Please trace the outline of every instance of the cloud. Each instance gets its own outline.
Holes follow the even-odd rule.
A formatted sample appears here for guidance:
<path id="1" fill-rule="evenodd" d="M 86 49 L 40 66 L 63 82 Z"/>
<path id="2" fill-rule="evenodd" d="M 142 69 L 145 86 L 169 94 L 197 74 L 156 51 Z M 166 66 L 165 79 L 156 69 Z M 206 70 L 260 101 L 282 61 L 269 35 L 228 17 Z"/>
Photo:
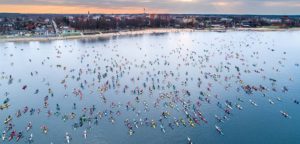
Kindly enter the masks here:
<path id="1" fill-rule="evenodd" d="M 101 10 L 108 12 L 105 10 L 111 10 L 115 12 L 122 10 L 122 12 L 142 12 L 144 7 L 149 12 L 164 13 L 162 12 L 173 13 L 202 13 L 206 14 L 209 13 L 242 14 L 299 14 L 300 10 L 300 0 L 0 0 L 0 7 L 8 6 L 14 9 L 16 9 L 12 7 L 18 7 L 20 11 L 29 12 L 34 10 L 28 9 L 24 9 L 29 6 L 37 6 L 46 8 L 40 10 L 47 12 L 50 6 L 55 7 L 62 7 L 66 8 L 65 14 L 69 8 L 74 7 L 78 8 L 78 13 L 83 13 L 83 9 L 84 10 L 90 9 L 96 12 L 101 12 Z M 1 8 L 0 11 L 4 12 L 4 9 Z"/>

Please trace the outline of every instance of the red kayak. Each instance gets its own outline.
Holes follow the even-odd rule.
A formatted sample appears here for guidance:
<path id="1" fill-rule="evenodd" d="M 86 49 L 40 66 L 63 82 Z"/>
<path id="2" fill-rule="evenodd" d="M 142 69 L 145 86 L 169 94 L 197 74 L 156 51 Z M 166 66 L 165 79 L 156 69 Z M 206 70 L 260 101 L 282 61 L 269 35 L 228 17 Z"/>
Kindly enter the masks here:
<path id="1" fill-rule="evenodd" d="M 14 138 L 15 134 L 15 131 L 12 131 L 8 140 L 10 141 Z"/>

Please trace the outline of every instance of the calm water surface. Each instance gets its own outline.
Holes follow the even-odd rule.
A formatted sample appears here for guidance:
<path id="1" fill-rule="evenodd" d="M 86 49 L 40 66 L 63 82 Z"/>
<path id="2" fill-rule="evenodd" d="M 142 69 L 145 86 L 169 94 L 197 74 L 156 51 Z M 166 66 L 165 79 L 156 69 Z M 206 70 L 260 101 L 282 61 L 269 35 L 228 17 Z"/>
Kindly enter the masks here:
<path id="1" fill-rule="evenodd" d="M 63 40 L 48 42 L 0 43 L 0 99 L 1 105 L 5 99 L 9 98 L 10 107 L 0 111 L 0 131 L 6 130 L 8 126 L 3 123 L 9 114 L 14 117 L 10 123 L 14 125 L 13 130 L 22 131 L 24 136 L 18 143 L 28 143 L 27 139 L 32 132 L 34 143 L 57 144 L 65 143 L 65 133 L 69 132 L 72 138 L 71 143 L 104 144 L 158 144 L 186 144 L 189 136 L 194 144 L 208 143 L 223 144 L 242 143 L 246 144 L 261 143 L 280 144 L 284 143 L 295 144 L 300 143 L 300 105 L 294 102 L 300 100 L 300 45 L 300 32 L 290 32 L 231 32 L 221 33 L 211 32 L 177 33 L 119 37 L 107 39 L 85 40 Z M 92 122 L 84 122 L 82 127 L 74 129 L 74 123 L 79 123 L 79 117 L 85 114 Z M 174 117 L 178 119 L 182 118 L 186 123 L 186 127 L 180 122 L 178 128 L 174 122 Z M 72 112 L 77 116 L 73 119 L 62 120 L 63 115 L 68 115 Z M 200 123 L 193 127 L 188 123 L 188 116 Z M 129 129 L 124 122 L 126 118 L 134 133 L 131 137 L 128 133 Z M 40 127 L 45 124 L 49 129 L 48 134 L 43 134 Z M 252 94 L 247 94 L 242 87 L 247 85 L 251 87 Z M 33 114 L 23 112 L 26 107 L 36 109 Z M 25 129 L 28 122 L 32 122 L 33 126 L 27 133 Z M 215 129 L 215 125 L 220 127 L 225 135 L 220 135 Z M 291 118 L 285 118 L 279 111 L 288 112 Z M 11 141 L 5 140 L 0 143 L 17 143 L 15 138 Z M 199 117 L 198 112 L 202 112 L 202 117 L 206 119 L 207 124 Z M 156 128 L 151 128 L 151 119 L 157 124 Z M 85 129 L 87 130 L 87 140 L 82 136 Z M 159 128 L 160 123 L 165 127 L 165 133 Z M 22 112 L 22 116 L 16 117 L 18 109 Z M 214 115 L 219 116 L 223 122 L 218 122 Z M 162 116 L 163 111 L 169 113 L 166 118 Z M 250 100 L 254 101 L 258 106 L 251 105 Z M 49 106 L 44 107 L 46 97 Z M 244 108 L 239 111 L 237 104 Z M 266 90 L 258 90 L 261 85 Z M 100 121 L 95 125 L 95 117 Z M 95 110 L 89 113 L 94 104 Z M 55 109 L 58 103 L 60 110 Z M 76 102 L 76 110 L 72 107 Z M 48 110 L 52 115 L 48 117 Z M 288 90 L 282 91 L 285 86 Z M 231 114 L 226 114 L 226 109 Z M 12 83 L 9 83 L 11 75 Z M 26 85 L 27 89 L 21 89 Z"/>

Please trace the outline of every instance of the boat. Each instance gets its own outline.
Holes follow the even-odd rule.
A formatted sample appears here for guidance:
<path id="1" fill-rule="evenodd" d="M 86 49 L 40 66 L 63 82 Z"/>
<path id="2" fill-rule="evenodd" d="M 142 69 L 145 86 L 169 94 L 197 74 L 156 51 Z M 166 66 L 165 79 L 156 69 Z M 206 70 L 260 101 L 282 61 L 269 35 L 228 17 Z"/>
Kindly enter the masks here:
<path id="1" fill-rule="evenodd" d="M 8 141 L 11 141 L 13 139 L 14 135 L 10 135 L 10 138 L 9 136 Z"/>
<path id="2" fill-rule="evenodd" d="M 226 120 L 229 120 L 229 118 L 225 115 L 222 117 Z"/>
<path id="3" fill-rule="evenodd" d="M 270 99 L 269 98 L 269 103 L 272 104 L 274 104 L 274 102 Z"/>
<path id="4" fill-rule="evenodd" d="M 245 102 L 240 98 L 238 98 L 238 101 L 243 102 Z"/>
<path id="5" fill-rule="evenodd" d="M 7 104 L 10 100 L 9 98 L 6 98 L 3 103 L 3 104 Z"/>
<path id="6" fill-rule="evenodd" d="M 10 117 L 9 115 L 4 122 L 4 124 L 8 124 L 12 119 L 11 115 Z"/>
<path id="7" fill-rule="evenodd" d="M 188 144 L 193 144 L 190 138 L 188 137 L 187 136 Z"/>
<path id="8" fill-rule="evenodd" d="M 222 119 L 223 118 L 221 118 L 216 115 L 215 116 L 216 120 L 219 122 L 225 123 L 224 122 Z"/>
<path id="9" fill-rule="evenodd" d="M 139 128 L 138 125 L 137 121 L 134 119 L 133 122 L 135 127 L 138 128 Z"/>
<path id="10" fill-rule="evenodd" d="M 16 133 L 15 131 L 12 131 L 8 139 L 8 141 L 11 141 L 14 137 Z"/>
<path id="11" fill-rule="evenodd" d="M 0 106 L 0 110 L 3 110 L 9 108 L 10 104 L 6 103 L 1 105 Z"/>
<path id="12" fill-rule="evenodd" d="M 226 107 L 232 110 L 233 109 L 229 104 L 225 103 Z"/>
<path id="13" fill-rule="evenodd" d="M 151 126 L 152 128 L 156 128 L 156 122 L 155 124 L 154 120 L 151 121 Z"/>
<path id="14" fill-rule="evenodd" d="M 291 118 L 288 114 L 288 113 L 281 110 L 280 113 L 286 118 Z"/>
<path id="15" fill-rule="evenodd" d="M 3 142 L 6 138 L 6 131 L 3 131 L 2 134 L 2 140 Z"/>
<path id="16" fill-rule="evenodd" d="M 115 122 L 115 121 L 113 117 L 110 118 L 112 124 L 116 123 Z"/>
<path id="17" fill-rule="evenodd" d="M 186 127 L 186 121 L 185 123 L 184 119 L 180 118 L 180 121 L 183 125 L 184 126 Z"/>
<path id="18" fill-rule="evenodd" d="M 7 132 L 11 130 L 12 130 L 13 126 L 13 124 L 9 123 L 7 127 L 7 131 L 6 129 Z"/>
<path id="19" fill-rule="evenodd" d="M 215 127 L 218 133 L 222 135 L 224 135 L 221 128 L 219 126 L 215 125 Z"/>
<path id="20" fill-rule="evenodd" d="M 279 101 L 282 101 L 280 97 L 277 97 L 278 102 Z"/>
<path id="21" fill-rule="evenodd" d="M 25 85 L 21 88 L 24 90 L 26 90 L 27 86 L 28 85 Z"/>
<path id="22" fill-rule="evenodd" d="M 17 143 L 23 136 L 23 133 L 21 132 L 19 132 L 16 138 Z"/>
<path id="23" fill-rule="evenodd" d="M 88 138 L 87 137 L 87 131 L 85 129 L 83 133 L 84 139 Z"/>
<path id="24" fill-rule="evenodd" d="M 249 100 L 252 105 L 257 106 L 258 106 L 255 102 L 250 99 L 251 100 Z"/>
<path id="25" fill-rule="evenodd" d="M 236 103 L 236 107 L 240 110 L 244 109 L 243 108 L 241 105 L 237 104 Z"/>
<path id="26" fill-rule="evenodd" d="M 190 117 L 188 120 L 191 127 L 195 127 L 195 125 L 192 119 Z"/>
<path id="27" fill-rule="evenodd" d="M 174 117 L 174 123 L 175 123 L 177 127 L 179 127 L 179 123 L 177 119 Z"/>
<path id="28" fill-rule="evenodd" d="M 130 128 L 128 132 L 131 137 L 134 133 L 135 132 L 131 129 Z"/>
<path id="29" fill-rule="evenodd" d="M 205 122 L 206 123 L 208 123 L 208 121 L 202 116 L 201 115 L 201 120 Z"/>
<path id="30" fill-rule="evenodd" d="M 160 126 L 162 132 L 165 133 L 166 133 L 164 128 L 162 124 Z"/>
<path id="31" fill-rule="evenodd" d="M 139 121 L 141 126 L 143 125 L 143 121 L 140 117 Z"/>
<path id="32" fill-rule="evenodd" d="M 200 125 L 200 123 L 196 117 L 193 118 L 193 119 L 196 124 Z"/>
<path id="33" fill-rule="evenodd" d="M 32 132 L 28 138 L 28 143 L 33 143 L 33 135 Z"/>
<path id="34" fill-rule="evenodd" d="M 32 123 L 30 122 L 29 122 L 26 128 L 26 131 L 29 131 L 32 127 Z"/>
<path id="35" fill-rule="evenodd" d="M 48 130 L 49 129 L 45 126 L 42 126 L 41 128 L 43 133 L 46 134 L 47 134 Z"/>
<path id="36" fill-rule="evenodd" d="M 71 139 L 70 134 L 69 136 L 68 132 L 66 132 L 65 137 L 67 143 L 69 144 Z"/>

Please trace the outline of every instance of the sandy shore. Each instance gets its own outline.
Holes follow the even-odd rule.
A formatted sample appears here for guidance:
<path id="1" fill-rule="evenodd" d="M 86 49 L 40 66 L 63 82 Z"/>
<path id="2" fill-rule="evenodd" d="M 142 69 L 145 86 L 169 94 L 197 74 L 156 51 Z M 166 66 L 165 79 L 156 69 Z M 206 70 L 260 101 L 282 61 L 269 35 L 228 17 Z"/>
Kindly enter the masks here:
<path id="1" fill-rule="evenodd" d="M 261 28 L 241 28 L 221 29 L 181 29 L 169 28 L 171 29 L 165 28 L 158 28 L 156 29 L 148 29 L 129 31 L 124 31 L 109 33 L 105 33 L 93 35 L 85 35 L 71 36 L 67 36 L 61 37 L 63 36 L 57 37 L 18 37 L 0 38 L 0 42 L 17 42 L 36 41 L 47 41 L 58 40 L 75 39 L 79 39 L 98 38 L 107 38 L 115 36 L 137 35 L 150 34 L 168 33 L 185 32 L 213 32 L 242 31 L 256 31 L 260 32 L 271 31 L 300 31 L 300 28 L 285 29 L 281 29 Z"/>

